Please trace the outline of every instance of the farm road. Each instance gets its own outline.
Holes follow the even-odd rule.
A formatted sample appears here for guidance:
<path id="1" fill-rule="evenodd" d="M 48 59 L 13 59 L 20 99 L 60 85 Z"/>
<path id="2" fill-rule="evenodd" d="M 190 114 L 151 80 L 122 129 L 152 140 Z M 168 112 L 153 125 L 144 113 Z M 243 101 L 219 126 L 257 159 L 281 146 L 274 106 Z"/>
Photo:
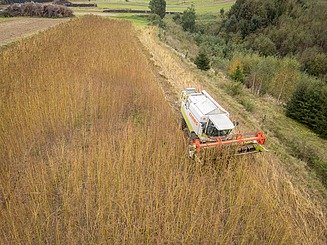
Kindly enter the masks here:
<path id="1" fill-rule="evenodd" d="M 19 38 L 25 37 L 39 31 L 45 30 L 60 23 L 61 23 L 66 21 L 70 19 L 58 19 L 36 18 L 27 18 L 22 17 L 18 18 L 14 18 L 4 22 L 0 22 L 0 46 L 7 44 L 16 40 Z"/>

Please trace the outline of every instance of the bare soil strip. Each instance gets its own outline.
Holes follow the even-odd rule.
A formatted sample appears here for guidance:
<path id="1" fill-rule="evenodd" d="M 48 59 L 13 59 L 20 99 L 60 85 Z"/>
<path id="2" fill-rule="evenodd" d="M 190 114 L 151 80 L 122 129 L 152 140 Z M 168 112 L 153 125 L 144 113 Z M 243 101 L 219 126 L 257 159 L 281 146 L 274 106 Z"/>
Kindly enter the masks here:
<path id="1" fill-rule="evenodd" d="M 69 19 L 57 19 L 35 18 L 27 18 L 21 17 L 23 18 L 15 18 L 12 20 L 7 21 L 0 23 L 0 46 L 3 45 L 7 44 L 16 40 L 19 38 L 25 37 L 29 35 L 33 34 L 39 31 L 45 30 L 60 23 L 62 23 L 68 20 Z"/>

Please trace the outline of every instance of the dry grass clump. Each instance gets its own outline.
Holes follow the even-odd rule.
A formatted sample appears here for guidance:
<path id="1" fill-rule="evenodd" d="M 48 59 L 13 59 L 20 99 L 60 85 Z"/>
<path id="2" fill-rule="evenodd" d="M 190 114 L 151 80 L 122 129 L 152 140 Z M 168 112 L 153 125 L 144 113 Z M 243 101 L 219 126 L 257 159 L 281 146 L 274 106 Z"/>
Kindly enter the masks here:
<path id="1" fill-rule="evenodd" d="M 113 21 L 89 16 L 65 24 L 9 47 L 0 53 L 0 116 L 0 243 L 62 243 L 66 244 L 157 243 L 320 243 L 326 242 L 326 222 L 325 210 L 319 202 L 290 181 L 290 177 L 278 169 L 273 161 L 265 155 L 236 158 L 226 155 L 201 166 L 189 160 L 186 154 L 186 144 L 174 113 L 166 102 L 131 26 L 128 22 Z"/>
<path id="2" fill-rule="evenodd" d="M 30 2 L 27 2 L 23 3 L 17 3 L 10 5 L 6 8 L 4 9 L 3 14 L 3 15 L 8 17 L 23 16 L 40 17 L 55 18 L 72 17 L 73 15 L 73 11 L 67 7 L 55 4 L 47 4 Z"/>

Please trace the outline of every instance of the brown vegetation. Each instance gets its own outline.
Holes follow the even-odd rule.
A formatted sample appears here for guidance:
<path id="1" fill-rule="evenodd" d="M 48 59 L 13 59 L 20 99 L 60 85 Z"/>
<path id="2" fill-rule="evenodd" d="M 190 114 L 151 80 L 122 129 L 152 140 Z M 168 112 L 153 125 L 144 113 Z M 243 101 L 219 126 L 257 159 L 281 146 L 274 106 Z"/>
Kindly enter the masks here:
<path id="1" fill-rule="evenodd" d="M 185 150 L 185 142 L 174 113 L 166 102 L 131 26 L 128 22 L 111 21 L 95 17 L 85 17 L 66 24 L 9 47 L 0 53 L 0 87 L 0 150 L 0 243 L 97 243 L 126 242 L 135 244 L 142 243 L 207 243 L 211 242 L 232 243 L 326 243 L 326 221 L 325 211 L 317 198 L 309 196 L 308 191 L 291 182 L 291 178 L 267 155 L 250 156 L 242 158 L 227 157 L 199 166 L 188 159 Z"/>

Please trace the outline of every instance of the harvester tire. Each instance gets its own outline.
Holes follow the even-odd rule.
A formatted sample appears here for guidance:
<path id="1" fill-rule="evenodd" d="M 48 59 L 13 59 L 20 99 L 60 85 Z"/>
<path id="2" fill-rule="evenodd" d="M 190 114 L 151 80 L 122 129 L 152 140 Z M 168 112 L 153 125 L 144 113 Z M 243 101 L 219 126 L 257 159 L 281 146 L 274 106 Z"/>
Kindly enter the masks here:
<path id="1" fill-rule="evenodd" d="M 187 125 L 185 120 L 182 116 L 181 121 L 181 128 L 183 131 L 186 127 L 187 129 Z"/>
<path id="2" fill-rule="evenodd" d="M 190 134 L 190 138 L 191 142 L 192 142 L 197 139 L 199 139 L 195 132 L 191 132 Z"/>

